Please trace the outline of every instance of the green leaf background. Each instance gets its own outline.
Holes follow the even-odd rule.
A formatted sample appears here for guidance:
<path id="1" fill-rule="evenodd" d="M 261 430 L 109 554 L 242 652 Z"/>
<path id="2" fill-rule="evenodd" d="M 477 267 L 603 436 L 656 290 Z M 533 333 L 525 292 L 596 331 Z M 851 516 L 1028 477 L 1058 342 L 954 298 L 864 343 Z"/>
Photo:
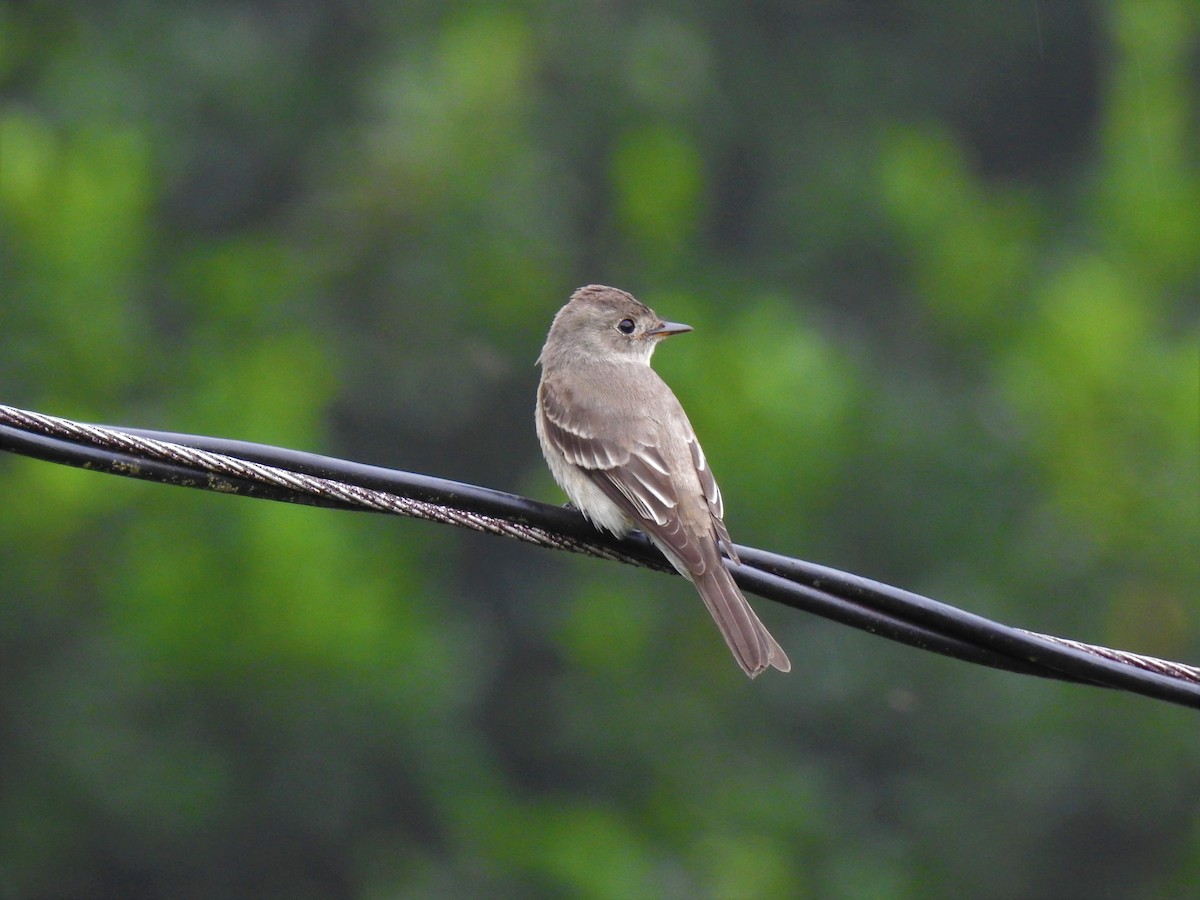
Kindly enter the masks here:
<path id="1" fill-rule="evenodd" d="M 533 438 L 534 361 L 552 315 L 578 284 L 616 283 L 697 332 L 663 347 L 655 363 L 687 406 L 723 487 L 737 540 L 851 570 L 1025 627 L 1195 663 L 1200 654 L 1200 13 L 1190 0 L 1009 4 L 894 2 L 873 4 L 195 3 L 0 4 L 0 383 L 4 402 L 66 417 L 271 442 L 560 500 Z M 1194 712 L 1126 695 L 966 668 L 759 601 L 795 669 L 747 683 L 685 582 L 429 525 L 186 491 L 0 457 L 1 894 L 6 897 L 1179 897 L 1200 879 L 1200 734 Z"/>

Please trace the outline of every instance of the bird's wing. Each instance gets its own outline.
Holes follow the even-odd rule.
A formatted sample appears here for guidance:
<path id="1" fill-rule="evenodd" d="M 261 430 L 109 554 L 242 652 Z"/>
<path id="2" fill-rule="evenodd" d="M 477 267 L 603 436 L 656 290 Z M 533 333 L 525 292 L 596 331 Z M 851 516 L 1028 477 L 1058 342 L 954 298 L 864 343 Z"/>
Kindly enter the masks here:
<path id="1" fill-rule="evenodd" d="M 681 515 L 677 514 L 680 501 L 667 461 L 657 445 L 655 428 L 649 422 L 643 430 L 627 433 L 619 443 L 598 433 L 598 429 L 584 422 L 584 416 L 572 413 L 555 390 L 543 382 L 542 393 L 543 426 L 547 436 L 570 463 L 579 467 L 606 495 L 632 518 L 641 529 L 653 538 L 693 576 L 703 574 L 709 567 L 701 544 L 688 530 Z M 729 539 L 722 523 L 717 530 L 717 538 Z"/>
<path id="2" fill-rule="evenodd" d="M 596 409 L 584 410 L 575 396 L 569 408 L 553 388 L 543 383 L 541 390 L 541 421 L 544 434 L 570 463 L 580 468 L 608 498 L 618 505 L 695 585 L 739 664 L 752 678 L 769 665 L 788 672 L 789 659 L 752 610 L 719 557 L 718 546 L 734 561 L 738 560 L 722 518 L 722 497 L 686 416 L 679 415 L 686 429 L 686 441 L 703 496 L 692 499 L 683 510 L 667 459 L 659 448 L 659 428 L 649 421 L 639 433 L 636 426 L 618 442 L 598 434 Z M 707 522 L 715 543 L 710 544 L 685 524 L 690 511 L 693 522 Z"/>
<path id="3" fill-rule="evenodd" d="M 688 434 L 688 445 L 696 471 L 699 477 L 702 490 L 711 515 L 718 544 L 729 559 L 740 564 L 740 560 L 735 550 L 729 533 L 723 521 L 723 500 L 718 486 L 710 469 L 698 440 L 689 425 Z"/>

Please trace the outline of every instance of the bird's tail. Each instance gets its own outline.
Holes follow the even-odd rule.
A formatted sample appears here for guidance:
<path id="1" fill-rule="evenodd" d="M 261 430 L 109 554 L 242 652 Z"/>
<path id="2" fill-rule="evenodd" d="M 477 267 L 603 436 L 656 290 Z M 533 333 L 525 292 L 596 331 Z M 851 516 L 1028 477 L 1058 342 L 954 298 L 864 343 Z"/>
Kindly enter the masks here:
<path id="1" fill-rule="evenodd" d="M 791 665 L 787 655 L 759 619 L 736 585 L 731 575 L 723 564 L 717 563 L 701 575 L 692 578 L 694 584 L 738 663 L 748 676 L 753 678 L 769 666 L 784 672 L 790 671 Z"/>

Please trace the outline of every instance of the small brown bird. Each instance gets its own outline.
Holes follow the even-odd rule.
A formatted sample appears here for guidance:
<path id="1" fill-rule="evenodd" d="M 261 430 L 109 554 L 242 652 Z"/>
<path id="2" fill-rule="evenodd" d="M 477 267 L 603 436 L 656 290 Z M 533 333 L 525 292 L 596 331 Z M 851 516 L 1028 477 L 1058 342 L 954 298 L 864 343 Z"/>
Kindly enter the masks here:
<path id="1" fill-rule="evenodd" d="M 578 289 L 556 315 L 538 361 L 542 368 L 536 411 L 536 430 L 552 475 L 581 513 L 595 525 L 620 536 L 636 527 L 645 533 L 678 571 L 695 585 L 739 665 L 752 678 L 769 666 L 790 672 L 790 660 L 745 600 L 723 562 L 722 553 L 735 563 L 740 563 L 724 521 L 722 497 L 689 420 L 673 392 L 649 365 L 654 349 L 663 338 L 692 330 L 690 326 L 665 321 L 628 293 L 611 287 L 591 285 Z"/>

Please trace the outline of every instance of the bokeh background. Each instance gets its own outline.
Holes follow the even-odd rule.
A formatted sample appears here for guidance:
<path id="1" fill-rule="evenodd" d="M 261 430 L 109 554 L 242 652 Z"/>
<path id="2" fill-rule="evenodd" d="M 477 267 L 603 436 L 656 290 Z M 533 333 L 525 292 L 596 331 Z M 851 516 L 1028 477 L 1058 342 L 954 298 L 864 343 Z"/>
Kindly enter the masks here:
<path id="1" fill-rule="evenodd" d="M 447 3 L 122 1 L 0 3 L 0 400 L 66 417 L 267 442 L 463 480 L 560 502 L 533 437 L 534 361 L 553 313 L 580 283 L 615 283 L 697 331 L 660 349 L 655 363 L 687 406 L 723 486 L 735 539 L 881 579 L 1019 626 L 1196 663 L 1200 653 L 1200 8 L 1189 0 L 1081 2 Z M 744 679 L 683 581 L 418 522 L 294 507 L 144 484 L 5 455 L 0 461 L 0 893 L 5 897 L 1180 897 L 1200 883 L 1200 723 L 1195 712 L 1136 697 L 996 673 L 921 654 L 761 601 L 756 605 L 795 663 L 791 674 Z"/>

